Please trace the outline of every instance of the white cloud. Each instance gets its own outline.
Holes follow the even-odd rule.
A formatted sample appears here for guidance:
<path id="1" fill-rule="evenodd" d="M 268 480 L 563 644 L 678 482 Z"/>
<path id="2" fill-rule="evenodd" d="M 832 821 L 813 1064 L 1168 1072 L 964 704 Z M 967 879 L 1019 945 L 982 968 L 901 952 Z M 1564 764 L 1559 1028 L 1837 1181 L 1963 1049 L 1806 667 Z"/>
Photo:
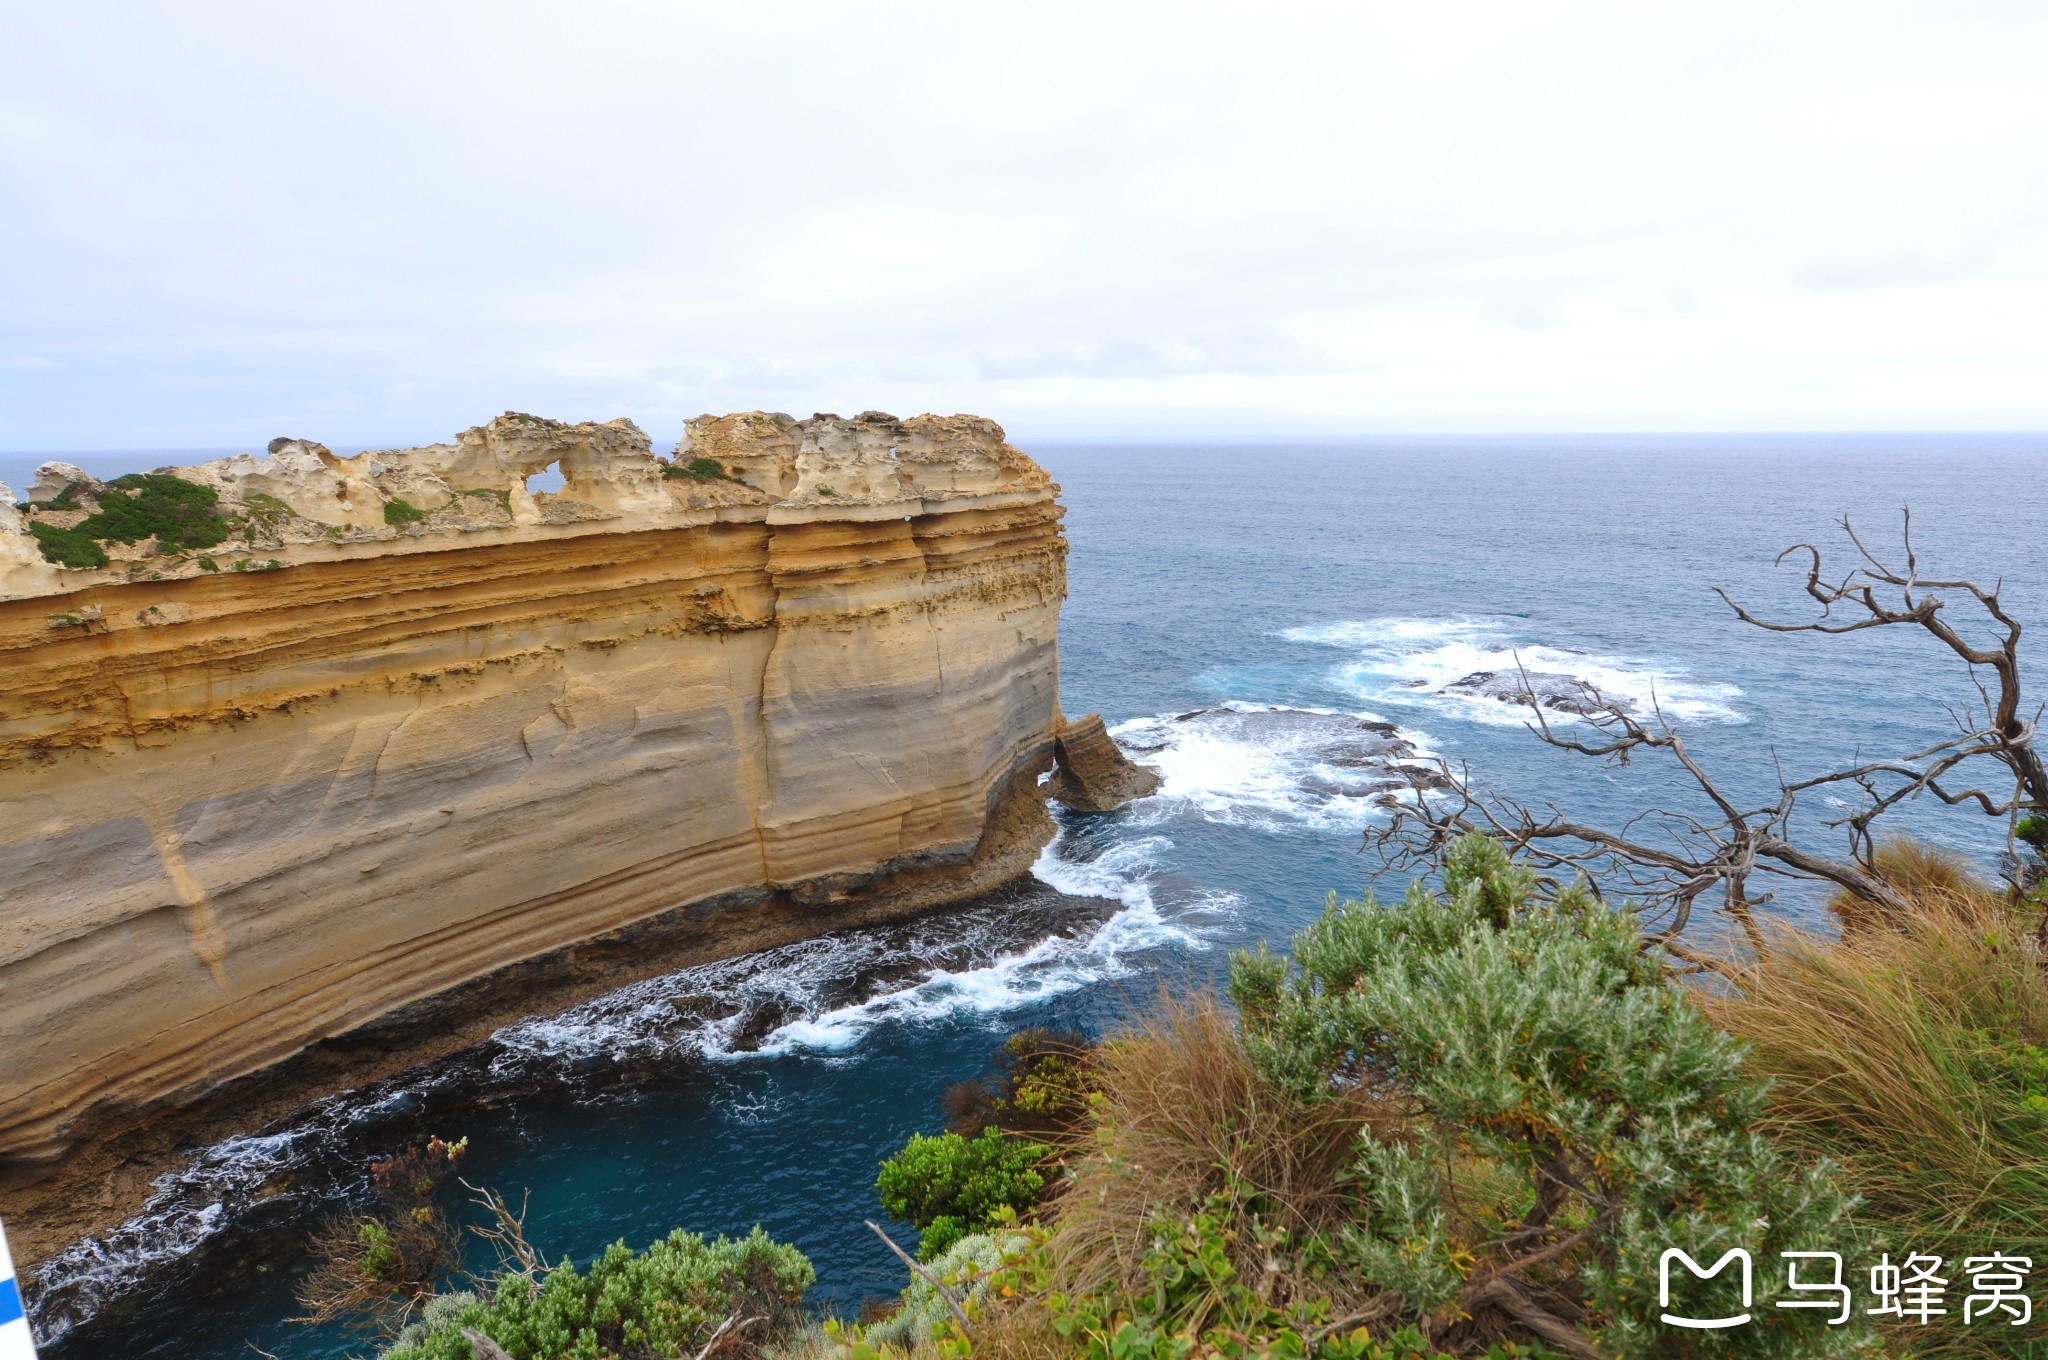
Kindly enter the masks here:
<path id="1" fill-rule="evenodd" d="M 639 420 L 664 438 L 700 409 L 978 409 L 1025 433 L 1714 428 L 2032 427 L 2048 426 L 2048 246 L 2037 226 L 2048 214 L 2048 11 L 2035 4 L 1721 3 L 1692 4 L 863 5 L 17 6 L 0 124 L 0 448 L 216 445 L 293 432 L 350 444 L 433 438 L 507 407 Z"/>

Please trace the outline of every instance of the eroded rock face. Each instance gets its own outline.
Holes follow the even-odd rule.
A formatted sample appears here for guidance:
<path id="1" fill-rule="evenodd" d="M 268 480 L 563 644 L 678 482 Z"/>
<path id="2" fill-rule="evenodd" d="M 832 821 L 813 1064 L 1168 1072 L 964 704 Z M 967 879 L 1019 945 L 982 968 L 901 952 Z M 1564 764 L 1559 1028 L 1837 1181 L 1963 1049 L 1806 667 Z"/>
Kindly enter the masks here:
<path id="1" fill-rule="evenodd" d="M 1061 720 L 1054 733 L 1055 773 L 1047 788 L 1048 795 L 1077 811 L 1101 813 L 1112 811 L 1129 801 L 1149 795 L 1157 790 L 1161 781 L 1155 770 L 1131 762 L 1108 734 L 1099 712 L 1074 721 Z"/>
<path id="2" fill-rule="evenodd" d="M 218 553 L 204 554 L 219 568 L 283 567 L 389 551 L 433 551 L 471 540 L 583 531 L 595 525 L 611 531 L 691 524 L 751 514 L 772 523 L 805 523 L 820 511 L 841 519 L 877 519 L 922 513 L 965 498 L 1015 500 L 1043 495 L 1052 486 L 1042 469 L 1007 443 L 1000 425 L 976 416 L 921 416 L 905 421 L 873 410 L 851 418 L 752 412 L 692 419 L 671 460 L 655 457 L 649 436 L 629 420 L 570 423 L 510 411 L 441 443 L 341 457 L 312 439 L 278 438 L 261 457 L 246 455 L 161 471 L 213 488 L 233 535 Z M 62 593 L 92 581 L 125 580 L 140 568 L 150 581 L 209 572 L 196 553 L 161 553 L 146 543 L 104 545 L 110 563 L 94 570 L 65 570 L 35 555 L 24 569 L 0 579 L 0 599 Z M 95 489 L 100 484 L 69 463 L 41 467 L 30 501 L 46 505 L 74 485 Z M 558 468 L 565 483 L 558 492 L 534 492 L 529 479 Z M 37 509 L 37 521 L 67 529 L 66 512 Z"/>
<path id="3" fill-rule="evenodd" d="M 75 485 L 97 487 L 100 483 L 75 465 L 60 461 L 51 461 L 40 465 L 35 478 L 25 498 L 31 504 L 41 504 L 60 499 L 67 489 Z"/>
<path id="4" fill-rule="evenodd" d="M 50 569 L 27 530 L 16 504 L 14 493 L 5 483 L 0 483 L 0 598 L 10 594 L 26 594 L 50 575 Z"/>
<path id="5" fill-rule="evenodd" d="M 444 445 L 342 458 L 305 439 L 192 470 L 239 519 L 222 555 L 260 541 L 282 570 L 197 570 L 63 572 L 56 587 L 0 604 L 0 1054 L 0 1162 L 56 1158 L 87 1140 L 363 1032 L 460 1035 L 483 1001 L 561 974 L 593 940 L 652 972 L 964 895 L 1026 871 L 1045 833 L 1035 780 L 1051 761 L 1065 549 L 1054 485 L 985 421 L 950 453 L 986 490 L 906 491 L 888 417 L 789 423 L 752 415 L 693 423 L 693 435 L 764 484 L 667 476 L 630 422 L 576 425 L 501 417 Z M 561 465 L 564 492 L 518 499 L 524 476 Z M 844 498 L 773 492 L 792 481 L 834 479 Z M 31 545 L 0 517 L 0 565 Z M 383 509 L 399 493 L 423 518 L 394 527 Z M 884 513 L 857 502 L 856 489 L 889 496 Z"/>

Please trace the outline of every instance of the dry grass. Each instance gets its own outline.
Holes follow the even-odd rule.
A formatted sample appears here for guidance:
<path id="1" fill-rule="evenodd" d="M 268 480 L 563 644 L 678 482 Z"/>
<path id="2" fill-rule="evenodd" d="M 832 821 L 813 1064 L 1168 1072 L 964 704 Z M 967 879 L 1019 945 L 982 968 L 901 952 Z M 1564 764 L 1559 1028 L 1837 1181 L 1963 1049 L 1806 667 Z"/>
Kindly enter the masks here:
<path id="1" fill-rule="evenodd" d="M 1772 1130 L 1809 1155 L 1830 1157 L 1842 1167 L 1845 1184 L 1864 1198 L 1860 1216 L 1896 1261 L 1911 1251 L 1944 1256 L 1955 1288 L 1964 1284 L 1961 1259 L 1998 1250 L 2048 1261 L 2048 974 L 2030 939 L 2030 924 L 1955 858 L 1910 845 L 1887 847 L 1879 868 L 1918 908 L 1914 920 L 1887 929 L 1838 908 L 1847 929 L 1839 941 L 1787 933 L 1740 975 L 1734 995 L 1702 999 L 1713 1019 L 1753 1044 L 1755 1069 L 1773 1077 Z M 1958 1305 L 1945 1325 L 1910 1339 L 1916 1354 L 1994 1354 L 1987 1329 L 1962 1327 Z M 2015 1334 L 2000 1326 L 1999 1342 L 2010 1347 Z M 2022 1329 L 2031 1340 L 2048 1335 L 2038 1328 Z"/>
<path id="2" fill-rule="evenodd" d="M 1246 1228 L 1253 1217 L 1303 1238 L 1322 1235 L 1354 1217 L 1358 1206 L 1341 1173 L 1354 1156 L 1360 1127 L 1371 1126 L 1381 1139 L 1397 1136 L 1405 1121 L 1398 1113 L 1360 1093 L 1310 1105 L 1273 1089 L 1258 1076 L 1239 1041 L 1231 1015 L 1215 997 L 1163 997 L 1134 1033 L 1104 1045 L 1100 1057 L 1101 1100 L 1096 1148 L 1070 1162 L 1072 1182 L 1058 1204 L 1058 1228 L 1052 1239 L 1055 1287 L 1074 1295 L 1112 1290 L 1127 1297 L 1151 1292 L 1142 1259 L 1160 1215 L 1181 1216 L 1214 1195 L 1225 1195 Z M 1241 1278 L 1258 1281 L 1279 1269 L 1248 1230 L 1231 1234 L 1244 1258 L 1235 1261 Z M 1269 1281 L 1269 1299 L 1280 1303 L 1288 1292 L 1285 1279 Z M 1317 1292 L 1342 1293 L 1344 1282 L 1323 1281 Z"/>

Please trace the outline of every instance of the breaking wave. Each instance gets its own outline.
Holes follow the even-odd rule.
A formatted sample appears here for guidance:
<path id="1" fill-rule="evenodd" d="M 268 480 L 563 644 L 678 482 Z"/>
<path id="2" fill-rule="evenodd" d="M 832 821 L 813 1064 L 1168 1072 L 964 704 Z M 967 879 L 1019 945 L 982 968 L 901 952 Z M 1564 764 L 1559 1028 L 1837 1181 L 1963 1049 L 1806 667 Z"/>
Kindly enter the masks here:
<path id="1" fill-rule="evenodd" d="M 1110 730 L 1130 756 L 1157 769 L 1162 787 L 1138 809 L 1140 821 L 1160 820 L 1190 810 L 1214 822 L 1271 830 L 1354 831 L 1376 816 L 1387 803 L 1414 797 L 1418 780 L 1426 787 L 1435 779 L 1434 755 L 1423 735 L 1365 714 L 1230 701 L 1218 707 L 1130 720 Z"/>
<path id="2" fill-rule="evenodd" d="M 1742 691 L 1733 685 L 1701 679 L 1682 668 L 1639 658 L 1610 656 L 1519 639 L 1508 620 L 1484 618 L 1423 618 L 1391 617 L 1288 629 L 1281 635 L 1289 641 L 1339 648 L 1352 654 L 1329 673 L 1331 683 L 1371 704 L 1424 708 L 1463 720 L 1517 727 L 1529 720 L 1525 707 L 1483 694 L 1450 688 L 1482 676 L 1514 675 L 1518 668 L 1534 676 L 1582 682 L 1644 714 L 1657 709 L 1676 721 L 1738 723 L 1746 720 L 1733 704 Z"/>

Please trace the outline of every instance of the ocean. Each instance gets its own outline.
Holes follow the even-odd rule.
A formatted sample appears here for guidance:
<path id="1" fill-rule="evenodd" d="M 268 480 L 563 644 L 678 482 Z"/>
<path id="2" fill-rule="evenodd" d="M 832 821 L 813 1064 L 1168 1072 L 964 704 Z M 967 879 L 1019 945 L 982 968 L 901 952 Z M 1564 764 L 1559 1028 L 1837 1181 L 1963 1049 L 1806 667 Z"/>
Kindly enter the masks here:
<path id="1" fill-rule="evenodd" d="M 1729 788 L 1768 800 L 1775 776 L 1930 745 L 1951 731 L 1943 705 L 1971 694 L 1964 666 L 1928 639 L 1894 630 L 1827 639 L 1766 633 L 1735 620 L 1712 586 L 1781 618 L 1809 617 L 1801 568 L 1772 564 L 1785 546 L 1815 541 L 1846 571 L 1844 514 L 1879 552 L 1896 545 L 1907 505 L 1924 574 L 2004 579 L 2006 603 L 2027 624 L 2026 665 L 2048 685 L 2048 434 L 1402 437 L 1282 444 L 1025 442 L 1063 486 L 1072 556 L 1061 638 L 1064 709 L 1102 712 L 1121 741 L 1165 774 L 1159 793 L 1111 815 L 1066 815 L 1030 879 L 991 898 L 887 928 L 851 932 L 651 981 L 500 1033 L 481 1049 L 205 1149 L 164 1179 L 140 1218 L 60 1259 L 35 1292 L 49 1360 L 102 1356 L 224 1360 L 262 1350 L 292 1360 L 374 1354 L 365 1339 L 289 1323 L 306 1226 L 360 1192 L 364 1160 L 428 1134 L 471 1139 L 467 1178 L 530 1199 L 528 1235 L 553 1257 L 587 1258 L 618 1238 L 638 1248 L 678 1226 L 709 1235 L 762 1227 L 808 1252 L 820 1275 L 814 1301 L 844 1312 L 902 1287 L 902 1270 L 862 1223 L 882 1215 L 872 1187 L 877 1163 L 913 1132 L 939 1129 L 944 1089 L 988 1070 L 990 1050 L 1019 1027 L 1110 1029 L 1164 990 L 1212 986 L 1231 950 L 1286 939 L 1337 894 L 1400 893 L 1398 877 L 1372 883 L 1361 836 L 1387 813 L 1346 754 L 1362 719 L 1392 725 L 1394 739 L 1466 768 L 1475 784 L 1613 825 L 1650 805 L 1683 806 L 1693 794 L 1652 757 L 1620 770 L 1546 747 L 1525 729 L 1526 711 L 1445 688 L 1472 673 L 1510 669 L 1579 676 L 1670 719 Z M 1914 805 L 1897 822 L 1994 862 L 2002 832 L 1979 815 Z M 68 455 L 101 476 L 194 455 Z M 1789 884 L 1770 910 L 1819 924 L 1814 895 Z M 1801 818 L 1802 833 L 1822 848 L 1840 841 L 1818 803 Z M 33 457 L 0 458 L 0 478 L 21 488 Z M 1726 926 L 1709 914 L 1693 926 L 1703 940 Z"/>

